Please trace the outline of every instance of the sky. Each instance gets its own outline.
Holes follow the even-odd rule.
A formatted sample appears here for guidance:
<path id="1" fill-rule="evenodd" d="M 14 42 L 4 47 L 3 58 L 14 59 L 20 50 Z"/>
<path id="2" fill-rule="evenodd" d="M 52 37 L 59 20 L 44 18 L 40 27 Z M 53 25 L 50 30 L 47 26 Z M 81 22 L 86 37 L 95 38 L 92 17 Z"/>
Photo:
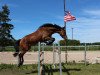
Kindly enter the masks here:
<path id="1" fill-rule="evenodd" d="M 9 6 L 10 12 L 10 16 L 8 16 L 12 19 L 10 23 L 14 25 L 14 29 L 13 29 L 11 34 L 13 35 L 15 39 L 19 39 L 24 37 L 24 36 L 36 31 L 38 28 L 40 26 L 45 23 L 50 23 L 57 24 L 63 27 L 64 25 L 64 9 L 63 0 L 0 0 L 0 9 L 5 4 L 7 4 Z M 67 25 L 66 28 L 67 35 L 69 39 L 72 39 L 72 27 L 73 29 L 73 39 L 80 40 L 80 42 L 84 43 L 87 42 L 91 43 L 94 42 L 100 42 L 100 9 L 100 0 L 66 0 L 66 10 L 70 11 L 72 15 L 73 15 L 77 18 L 75 19 L 77 20 L 68 22 L 65 24 Z M 62 39 L 59 34 L 53 34 L 53 36 L 56 40 L 57 41 L 62 40 Z"/>

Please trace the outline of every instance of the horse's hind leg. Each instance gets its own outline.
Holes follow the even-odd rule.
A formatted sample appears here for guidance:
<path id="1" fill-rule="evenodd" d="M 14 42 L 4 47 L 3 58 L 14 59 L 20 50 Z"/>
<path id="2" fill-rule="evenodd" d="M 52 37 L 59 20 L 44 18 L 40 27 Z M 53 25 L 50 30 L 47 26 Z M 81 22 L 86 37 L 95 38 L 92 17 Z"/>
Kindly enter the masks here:
<path id="1" fill-rule="evenodd" d="M 23 48 L 19 55 L 19 61 L 18 66 L 19 68 L 22 64 L 23 66 L 24 58 L 23 57 L 26 52 L 30 49 L 30 46 L 26 45 L 25 48 Z"/>
<path id="2" fill-rule="evenodd" d="M 22 66 L 21 65 L 21 54 L 19 54 L 18 59 L 18 67 Z"/>
<path id="3" fill-rule="evenodd" d="M 22 51 L 19 55 L 18 63 L 18 67 L 21 67 L 19 66 L 23 65 L 24 59 L 23 57 L 26 52 L 25 50 L 23 53 Z"/>

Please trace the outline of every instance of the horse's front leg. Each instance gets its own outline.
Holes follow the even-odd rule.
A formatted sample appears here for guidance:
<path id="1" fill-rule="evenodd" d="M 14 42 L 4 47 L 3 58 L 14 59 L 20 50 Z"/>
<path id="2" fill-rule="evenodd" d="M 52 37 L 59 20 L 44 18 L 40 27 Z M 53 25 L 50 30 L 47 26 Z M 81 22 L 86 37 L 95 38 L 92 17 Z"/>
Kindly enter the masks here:
<path id="1" fill-rule="evenodd" d="M 48 40 L 47 46 L 48 45 L 52 44 L 55 40 L 55 38 L 50 39 L 52 40 Z"/>
<path id="2" fill-rule="evenodd" d="M 48 45 L 52 44 L 55 40 L 55 38 L 49 37 L 45 38 L 46 41 L 43 41 Z"/>

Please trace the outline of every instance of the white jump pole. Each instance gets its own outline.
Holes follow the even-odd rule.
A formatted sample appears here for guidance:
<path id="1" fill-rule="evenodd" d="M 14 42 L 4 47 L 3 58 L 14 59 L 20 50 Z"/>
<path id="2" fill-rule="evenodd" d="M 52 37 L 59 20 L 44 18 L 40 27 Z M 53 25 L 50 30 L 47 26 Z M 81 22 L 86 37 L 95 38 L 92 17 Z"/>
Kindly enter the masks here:
<path id="1" fill-rule="evenodd" d="M 62 70 L 61 59 L 61 55 L 60 44 L 58 44 L 57 48 L 58 46 L 57 50 L 58 48 L 58 52 L 55 48 L 56 48 L 55 44 L 53 44 L 53 65 L 55 69 L 55 65 L 56 55 L 56 51 L 58 53 L 59 61 L 59 67 L 60 75 L 62 75 Z"/>
<path id="2" fill-rule="evenodd" d="M 40 75 L 41 74 L 40 69 L 40 48 L 41 50 L 40 41 L 38 44 L 38 75 Z"/>
<path id="3" fill-rule="evenodd" d="M 55 54 L 56 56 L 55 49 L 55 44 L 53 44 L 53 66 L 55 70 L 55 59 L 56 61 Z"/>
<path id="4" fill-rule="evenodd" d="M 42 52 L 43 54 L 42 58 L 43 60 L 42 64 L 44 64 L 44 48 L 45 44 L 43 43 L 42 48 Z"/>
<path id="5" fill-rule="evenodd" d="M 44 44 L 43 42 L 42 49 L 41 51 L 41 43 L 39 41 L 38 46 L 38 75 L 42 75 L 43 66 L 44 62 Z"/>
<path id="6" fill-rule="evenodd" d="M 87 49 L 86 42 L 85 44 L 85 48 L 84 53 L 84 57 L 85 67 L 87 63 L 86 62 L 86 56 L 87 52 L 86 54 Z"/>
<path id="7" fill-rule="evenodd" d="M 59 59 L 59 63 L 60 75 L 62 75 L 62 70 L 61 59 L 61 52 L 60 47 L 60 43 L 58 43 L 58 51 Z"/>

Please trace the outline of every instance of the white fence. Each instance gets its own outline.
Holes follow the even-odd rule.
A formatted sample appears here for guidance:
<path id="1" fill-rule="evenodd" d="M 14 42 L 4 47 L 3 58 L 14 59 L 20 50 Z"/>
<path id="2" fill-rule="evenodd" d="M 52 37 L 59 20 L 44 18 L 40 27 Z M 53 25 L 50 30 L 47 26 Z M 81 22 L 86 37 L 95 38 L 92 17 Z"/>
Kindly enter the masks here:
<path id="1" fill-rule="evenodd" d="M 100 63 L 100 45 L 94 45 L 90 46 L 67 46 L 67 60 L 69 62 L 73 62 L 80 63 L 84 62 L 95 63 Z M 17 56 L 15 59 L 13 56 L 13 52 L 0 52 L 0 65 L 1 63 L 10 64 L 17 64 Z M 27 52 L 24 57 L 25 61 L 24 65 L 25 64 L 37 64 L 38 60 L 38 53 L 36 50 L 35 52 L 33 51 L 31 52 Z M 44 54 L 44 63 L 48 63 L 52 64 L 53 63 L 53 49 L 51 46 L 52 50 L 52 51 L 45 51 Z M 61 61 L 64 62 L 66 61 L 66 52 L 64 51 L 62 51 L 61 54 Z M 56 56 L 56 59 L 55 60 L 57 64 L 59 62 L 57 53 L 55 56 Z M 93 48 L 97 50 L 96 51 L 92 50 L 94 51 L 89 51 L 90 49 L 94 49 Z M 61 46 L 62 50 L 64 47 L 66 50 L 65 46 Z M 74 49 L 77 51 L 72 51 L 70 50 Z M 79 50 L 82 49 L 81 51 Z M 77 50 L 78 49 L 78 52 Z"/>
<path id="2" fill-rule="evenodd" d="M 67 61 L 69 62 L 73 62 L 73 61 L 77 63 L 81 63 L 85 61 L 84 55 L 84 51 L 68 51 L 68 57 L 67 55 L 68 59 Z M 12 52 L 0 52 L 0 65 L 1 63 L 10 64 L 17 64 L 17 56 L 15 59 L 12 54 L 14 53 Z M 100 51 L 87 51 L 86 54 L 86 61 L 90 63 L 100 63 Z M 26 53 L 24 57 L 25 61 L 24 65 L 25 64 L 37 64 L 38 60 L 38 52 L 29 52 L 27 53 Z M 44 63 L 48 63 L 52 64 L 53 62 L 53 52 L 48 52 L 50 51 L 44 53 Z M 61 61 L 64 62 L 66 61 L 65 57 L 65 53 L 64 50 L 61 54 Z M 56 57 L 55 62 L 58 63 L 59 61 L 58 60 L 58 56 L 56 53 Z"/>

